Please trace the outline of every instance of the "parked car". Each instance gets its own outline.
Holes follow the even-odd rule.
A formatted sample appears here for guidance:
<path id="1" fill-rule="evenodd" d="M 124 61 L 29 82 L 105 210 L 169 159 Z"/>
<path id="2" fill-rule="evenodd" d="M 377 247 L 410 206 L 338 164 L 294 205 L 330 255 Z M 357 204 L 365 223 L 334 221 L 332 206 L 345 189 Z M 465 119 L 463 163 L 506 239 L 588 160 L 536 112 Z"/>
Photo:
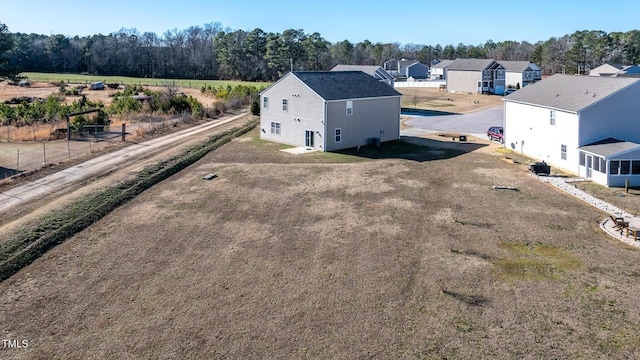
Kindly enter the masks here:
<path id="1" fill-rule="evenodd" d="M 505 90 L 504 94 L 505 96 L 510 94 L 516 91 L 518 89 L 513 88 L 509 88 Z"/>
<path id="2" fill-rule="evenodd" d="M 503 132 L 503 127 L 499 126 L 491 126 L 487 131 L 487 136 L 490 140 L 494 141 L 498 141 L 501 143 L 505 142 L 504 141 Z"/>

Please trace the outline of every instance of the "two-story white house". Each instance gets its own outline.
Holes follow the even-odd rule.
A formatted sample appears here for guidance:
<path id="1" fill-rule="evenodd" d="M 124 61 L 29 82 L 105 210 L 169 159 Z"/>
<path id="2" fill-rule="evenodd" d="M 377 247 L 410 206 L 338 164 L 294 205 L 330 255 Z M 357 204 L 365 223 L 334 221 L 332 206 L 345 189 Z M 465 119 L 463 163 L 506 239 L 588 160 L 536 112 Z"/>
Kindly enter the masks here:
<path id="1" fill-rule="evenodd" d="M 375 142 L 382 142 L 400 139 L 400 104 L 401 94 L 386 84 L 360 71 L 326 71 L 324 72 L 290 72 L 260 93 L 261 112 L 260 117 L 260 135 L 262 139 L 324 151 L 332 151 L 360 146 Z"/>
<path id="2" fill-rule="evenodd" d="M 553 166 L 591 179 L 606 186 L 624 186 L 625 180 L 629 179 L 631 186 L 640 186 L 640 79 L 565 75 L 558 74 L 525 87 L 504 98 L 504 128 L 505 146 L 536 159 L 545 161 Z"/>

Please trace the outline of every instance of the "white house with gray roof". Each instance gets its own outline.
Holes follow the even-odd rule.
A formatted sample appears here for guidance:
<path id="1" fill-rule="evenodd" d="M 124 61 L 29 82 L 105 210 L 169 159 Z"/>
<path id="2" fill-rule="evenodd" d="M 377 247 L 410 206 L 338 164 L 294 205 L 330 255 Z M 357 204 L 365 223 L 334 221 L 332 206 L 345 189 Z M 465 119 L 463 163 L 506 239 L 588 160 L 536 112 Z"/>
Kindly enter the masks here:
<path id="1" fill-rule="evenodd" d="M 627 177 L 632 186 L 640 186 L 640 122 L 638 118 L 640 111 L 640 79 L 565 75 L 558 74 L 521 89 L 504 98 L 504 133 L 506 146 L 533 158 L 545 161 L 553 166 L 589 178 L 606 186 L 623 186 Z"/>
<path id="2" fill-rule="evenodd" d="M 450 59 L 444 59 L 442 60 L 434 60 L 434 64 L 431 65 L 430 70 L 430 80 L 446 80 L 446 71 L 449 65 L 455 61 Z"/>
<path id="3" fill-rule="evenodd" d="M 599 66 L 595 68 L 590 70 L 589 75 L 590 76 L 611 76 L 628 67 L 621 64 L 606 63 L 604 64 Z"/>
<path id="4" fill-rule="evenodd" d="M 389 86 L 360 71 L 326 71 L 324 72 L 290 72 L 266 89 L 260 95 L 261 110 L 260 119 L 260 135 L 262 139 L 325 151 L 332 151 L 355 147 L 373 142 L 382 142 L 400 139 L 400 104 L 401 94 Z"/>

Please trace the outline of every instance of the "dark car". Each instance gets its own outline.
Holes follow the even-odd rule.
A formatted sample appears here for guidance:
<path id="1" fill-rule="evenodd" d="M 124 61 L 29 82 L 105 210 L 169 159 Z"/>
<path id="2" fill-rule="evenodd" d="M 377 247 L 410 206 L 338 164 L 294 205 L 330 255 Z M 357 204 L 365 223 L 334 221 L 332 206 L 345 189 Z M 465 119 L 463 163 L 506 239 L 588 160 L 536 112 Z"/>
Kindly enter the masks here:
<path id="1" fill-rule="evenodd" d="M 500 143 L 504 143 L 503 131 L 503 127 L 499 126 L 493 126 L 488 129 L 487 133 L 487 137 L 491 140 L 499 141 Z"/>

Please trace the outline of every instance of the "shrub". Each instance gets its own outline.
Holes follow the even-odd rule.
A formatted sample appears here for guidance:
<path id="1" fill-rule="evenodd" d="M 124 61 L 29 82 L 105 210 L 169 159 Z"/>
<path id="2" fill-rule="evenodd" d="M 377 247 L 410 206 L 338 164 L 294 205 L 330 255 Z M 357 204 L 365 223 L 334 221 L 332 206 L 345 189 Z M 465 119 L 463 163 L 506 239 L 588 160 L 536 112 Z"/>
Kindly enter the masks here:
<path id="1" fill-rule="evenodd" d="M 252 102 L 251 107 L 251 111 L 252 115 L 259 116 L 260 114 L 260 104 L 258 99 L 256 99 Z"/>

